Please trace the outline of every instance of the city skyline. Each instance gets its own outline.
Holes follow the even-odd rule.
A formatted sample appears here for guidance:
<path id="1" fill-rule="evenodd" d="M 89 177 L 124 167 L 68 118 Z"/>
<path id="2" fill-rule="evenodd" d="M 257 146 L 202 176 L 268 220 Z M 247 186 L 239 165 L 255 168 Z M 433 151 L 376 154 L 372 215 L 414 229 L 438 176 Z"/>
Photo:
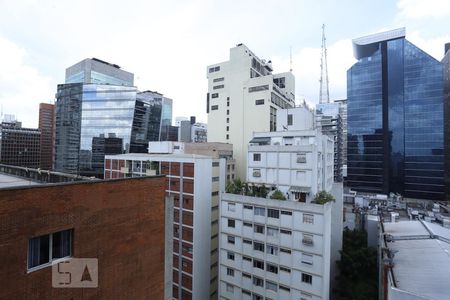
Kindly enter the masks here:
<path id="1" fill-rule="evenodd" d="M 226 60 L 229 49 L 242 42 L 249 46 L 263 59 L 270 59 L 278 72 L 288 71 L 290 67 L 290 47 L 292 47 L 293 72 L 296 77 L 296 92 L 297 102 L 304 97 L 309 104 L 318 103 L 320 67 L 321 24 L 326 23 L 331 99 L 346 98 L 346 71 L 354 62 L 351 44 L 352 39 L 373 33 L 405 26 L 409 40 L 440 61 L 443 56 L 444 43 L 450 41 L 450 35 L 445 32 L 450 22 L 446 19 L 450 14 L 450 4 L 439 0 L 424 2 L 408 0 L 394 2 L 359 3 L 355 1 L 340 3 L 325 1 L 320 4 L 288 1 L 283 3 L 251 2 L 226 4 L 206 1 L 191 1 L 182 5 L 169 2 L 148 4 L 143 2 L 135 3 L 129 7 L 122 7 L 116 2 L 98 2 L 69 8 L 62 4 L 49 1 L 31 1 L 2 3 L 0 13 L 0 48 L 3 54 L 0 60 L 4 70 L 0 75 L 0 102 L 3 114 L 13 114 L 27 127 L 37 127 L 39 102 L 52 102 L 56 91 L 56 84 L 64 82 L 64 68 L 86 58 L 96 57 L 121 66 L 126 70 L 136 74 L 136 85 L 144 89 L 152 89 L 163 93 L 174 100 L 174 116 L 187 115 L 196 115 L 199 121 L 206 121 L 205 101 L 207 89 L 206 66 L 214 62 Z M 379 16 L 379 18 L 368 18 L 369 14 Z M 93 22 L 79 22 L 86 19 Z"/>

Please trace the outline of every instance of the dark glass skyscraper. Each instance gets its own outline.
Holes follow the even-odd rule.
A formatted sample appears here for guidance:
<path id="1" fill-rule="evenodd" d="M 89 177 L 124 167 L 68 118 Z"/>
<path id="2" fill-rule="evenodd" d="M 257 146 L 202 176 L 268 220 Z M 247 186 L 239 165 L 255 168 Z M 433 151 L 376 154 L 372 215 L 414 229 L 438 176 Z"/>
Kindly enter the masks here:
<path id="1" fill-rule="evenodd" d="M 347 185 L 358 191 L 381 193 L 395 192 L 409 198 L 432 199 L 444 199 L 444 154 L 443 87 L 442 64 L 405 39 L 405 29 L 398 29 L 353 40 L 355 56 L 359 61 L 347 71 L 348 121 L 348 166 Z"/>
<path id="2" fill-rule="evenodd" d="M 446 200 L 449 201 L 450 199 L 450 43 L 445 44 L 445 55 L 442 61 L 444 69 L 443 73 L 444 81 L 444 128 L 445 162 L 445 176 L 446 196 Z"/>

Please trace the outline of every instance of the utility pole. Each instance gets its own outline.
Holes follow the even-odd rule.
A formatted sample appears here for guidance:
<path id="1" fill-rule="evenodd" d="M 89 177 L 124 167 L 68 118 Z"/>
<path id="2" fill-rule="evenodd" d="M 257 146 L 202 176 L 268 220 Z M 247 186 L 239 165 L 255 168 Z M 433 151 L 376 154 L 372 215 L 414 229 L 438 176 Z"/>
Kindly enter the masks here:
<path id="1" fill-rule="evenodd" d="M 320 80 L 320 90 L 319 103 L 330 103 L 329 92 L 328 70 L 327 67 L 327 50 L 326 45 L 325 28 L 325 24 L 323 24 L 322 27 L 322 37 L 321 58 L 321 76 L 319 82 Z"/>

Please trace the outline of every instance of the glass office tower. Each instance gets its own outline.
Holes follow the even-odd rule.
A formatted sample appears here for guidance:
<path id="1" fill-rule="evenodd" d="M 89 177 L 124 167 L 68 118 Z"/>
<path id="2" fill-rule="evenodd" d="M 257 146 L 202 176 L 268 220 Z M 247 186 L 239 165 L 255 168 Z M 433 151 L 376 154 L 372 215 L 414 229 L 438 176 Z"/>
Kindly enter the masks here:
<path id="1" fill-rule="evenodd" d="M 154 98 L 148 91 L 145 98 L 135 87 L 109 85 L 75 83 L 58 85 L 56 110 L 55 170 L 88 176 L 102 177 L 104 166 L 104 156 L 112 154 L 133 153 L 148 153 L 148 142 L 159 140 L 162 125 L 171 122 L 171 108 L 172 100 L 157 94 Z M 169 109 L 170 113 L 163 113 Z"/>
<path id="2" fill-rule="evenodd" d="M 348 121 L 348 164 L 347 185 L 358 191 L 378 193 L 394 192 L 410 198 L 429 199 L 443 199 L 444 195 L 443 87 L 442 64 L 405 39 L 405 29 L 398 29 L 353 40 L 355 56 L 359 61 L 347 71 Z"/>

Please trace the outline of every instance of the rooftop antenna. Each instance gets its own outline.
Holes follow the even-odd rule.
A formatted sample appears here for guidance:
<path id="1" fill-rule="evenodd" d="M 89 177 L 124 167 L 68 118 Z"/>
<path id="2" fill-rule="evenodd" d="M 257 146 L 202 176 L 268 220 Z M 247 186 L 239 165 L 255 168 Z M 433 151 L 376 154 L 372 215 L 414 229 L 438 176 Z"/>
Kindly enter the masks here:
<path id="1" fill-rule="evenodd" d="M 293 70 L 292 65 L 292 46 L 290 46 L 290 72 L 294 71 Z"/>
<path id="2" fill-rule="evenodd" d="M 329 82 L 328 78 L 327 61 L 327 50 L 326 45 L 325 28 L 325 24 L 323 24 L 322 27 L 322 37 L 321 58 L 321 69 L 320 86 L 320 90 L 319 103 L 330 103 L 329 94 Z"/>

